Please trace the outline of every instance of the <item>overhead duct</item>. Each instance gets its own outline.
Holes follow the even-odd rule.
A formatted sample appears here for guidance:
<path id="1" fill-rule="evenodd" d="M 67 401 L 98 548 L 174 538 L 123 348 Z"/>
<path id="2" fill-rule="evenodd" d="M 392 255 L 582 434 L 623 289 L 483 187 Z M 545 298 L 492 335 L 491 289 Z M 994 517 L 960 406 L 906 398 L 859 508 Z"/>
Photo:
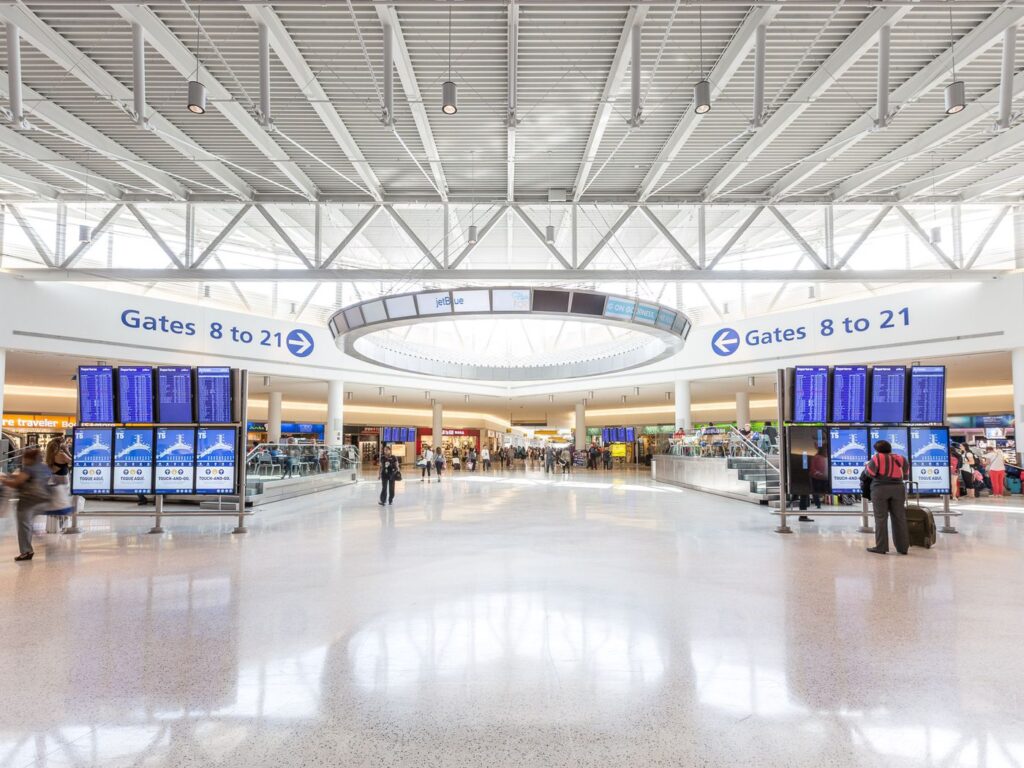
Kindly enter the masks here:
<path id="1" fill-rule="evenodd" d="M 20 34 L 17 26 L 9 22 L 6 25 L 7 60 L 9 85 L 10 121 L 15 128 L 26 128 L 27 124 L 25 119 L 23 107 L 21 73 Z"/>
<path id="2" fill-rule="evenodd" d="M 272 124 L 271 111 L 270 78 L 270 54 L 269 31 L 267 25 L 260 22 L 258 26 L 259 34 L 259 82 L 260 112 L 259 117 L 261 125 L 265 128 L 270 128 Z"/>
<path id="3" fill-rule="evenodd" d="M 146 128 L 148 124 L 146 117 L 146 81 L 145 58 L 145 38 L 141 25 L 133 22 L 132 29 L 133 73 L 133 89 L 134 119 L 136 124 L 141 128 Z"/>
<path id="4" fill-rule="evenodd" d="M 641 106 L 641 24 L 635 23 L 632 28 L 631 39 L 632 60 L 631 65 L 631 107 L 629 125 L 636 127 L 642 123 Z"/>
<path id="5" fill-rule="evenodd" d="M 1003 40 L 1000 87 L 999 116 L 995 127 L 997 131 L 1005 131 L 1009 129 L 1012 118 L 1013 85 L 1015 62 L 1016 26 L 1011 26 L 1005 30 Z"/>
<path id="6" fill-rule="evenodd" d="M 880 27 L 878 35 L 878 45 L 876 115 L 875 126 L 878 129 L 886 128 L 889 123 L 889 84 L 890 62 L 890 42 L 891 28 L 887 25 Z"/>
<path id="7" fill-rule="evenodd" d="M 763 126 L 765 115 L 764 99 L 765 85 L 765 71 L 766 37 L 767 26 L 762 24 L 757 27 L 755 34 L 754 79 L 753 102 L 753 116 L 750 127 L 755 130 Z"/>
<path id="8" fill-rule="evenodd" d="M 382 121 L 386 126 L 394 126 L 393 89 L 394 56 L 393 49 L 393 31 L 391 25 L 383 24 L 383 97 L 384 101 Z"/>

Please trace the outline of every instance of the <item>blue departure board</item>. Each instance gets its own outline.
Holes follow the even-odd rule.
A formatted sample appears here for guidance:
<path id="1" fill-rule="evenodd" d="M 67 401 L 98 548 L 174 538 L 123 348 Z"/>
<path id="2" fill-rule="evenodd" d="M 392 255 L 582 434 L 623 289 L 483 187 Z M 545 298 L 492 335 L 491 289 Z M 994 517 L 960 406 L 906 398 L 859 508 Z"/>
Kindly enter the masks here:
<path id="1" fill-rule="evenodd" d="M 945 414 L 945 366 L 912 366 L 910 372 L 910 414 L 909 421 L 913 423 L 943 423 Z"/>
<path id="2" fill-rule="evenodd" d="M 793 422 L 798 423 L 821 423 L 827 421 L 828 413 L 828 366 L 798 366 L 794 369 L 793 392 Z"/>
<path id="3" fill-rule="evenodd" d="M 78 387 L 79 413 L 81 423 L 102 423 L 109 424 L 115 422 L 114 409 L 114 375 L 112 366 L 81 366 L 78 370 Z"/>
<path id="4" fill-rule="evenodd" d="M 896 423 L 905 421 L 905 406 L 906 366 L 875 366 L 872 370 L 871 422 Z"/>
<path id="5" fill-rule="evenodd" d="M 161 367 L 157 369 L 157 418 L 160 423 L 193 423 L 193 399 L 192 376 L 191 368 L 186 366 L 179 367 Z"/>
<path id="6" fill-rule="evenodd" d="M 833 370 L 832 389 L 832 412 L 831 421 L 837 423 L 862 423 L 866 421 L 867 407 L 868 371 L 866 366 L 835 366 Z"/>
<path id="7" fill-rule="evenodd" d="M 119 422 L 128 424 L 145 423 L 150 423 L 154 422 L 153 369 L 149 366 L 123 366 L 118 368 L 118 404 Z"/>
<path id="8" fill-rule="evenodd" d="M 197 405 L 199 423 L 208 424 L 217 424 L 232 423 L 232 392 L 231 369 L 227 367 L 198 367 L 197 372 Z"/>

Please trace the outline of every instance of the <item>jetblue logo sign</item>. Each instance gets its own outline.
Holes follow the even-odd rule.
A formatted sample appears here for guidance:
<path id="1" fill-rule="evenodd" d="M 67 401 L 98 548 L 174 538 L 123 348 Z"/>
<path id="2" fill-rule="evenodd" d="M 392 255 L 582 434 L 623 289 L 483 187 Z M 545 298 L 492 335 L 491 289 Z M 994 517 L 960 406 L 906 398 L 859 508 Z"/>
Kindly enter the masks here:
<path id="1" fill-rule="evenodd" d="M 455 298 L 454 303 L 449 296 L 443 296 L 435 299 L 435 307 L 440 308 L 450 306 L 453 304 L 457 306 L 464 304 L 464 299 L 461 297 Z"/>
<path id="2" fill-rule="evenodd" d="M 723 356 L 730 356 L 739 348 L 740 342 L 740 337 L 736 330 L 729 328 L 722 328 L 713 335 L 711 342 L 711 346 L 716 355 Z"/>

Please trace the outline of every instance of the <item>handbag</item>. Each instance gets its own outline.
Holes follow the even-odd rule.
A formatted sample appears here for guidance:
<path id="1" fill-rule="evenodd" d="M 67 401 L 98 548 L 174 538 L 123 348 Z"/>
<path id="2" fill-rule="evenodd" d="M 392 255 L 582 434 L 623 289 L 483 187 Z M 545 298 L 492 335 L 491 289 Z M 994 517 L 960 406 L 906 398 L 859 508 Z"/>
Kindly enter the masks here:
<path id="1" fill-rule="evenodd" d="M 394 477 L 394 481 L 398 482 L 403 480 L 402 474 L 400 468 L 397 468 Z"/>

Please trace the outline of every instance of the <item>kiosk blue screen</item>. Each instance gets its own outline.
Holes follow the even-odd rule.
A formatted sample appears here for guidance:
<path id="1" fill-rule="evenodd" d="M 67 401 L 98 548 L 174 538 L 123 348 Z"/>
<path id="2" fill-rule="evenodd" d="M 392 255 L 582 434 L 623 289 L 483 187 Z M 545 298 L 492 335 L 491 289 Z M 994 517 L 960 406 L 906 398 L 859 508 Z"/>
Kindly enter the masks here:
<path id="1" fill-rule="evenodd" d="M 114 429 L 113 493 L 138 494 L 148 494 L 153 492 L 153 429 L 144 429 L 119 427 Z"/>
<path id="2" fill-rule="evenodd" d="M 112 449 L 112 430 L 108 428 L 76 428 L 74 432 L 73 459 L 73 467 L 71 473 L 71 492 L 78 495 L 109 494 L 111 489 L 112 465 L 113 454 Z"/>
<path id="3" fill-rule="evenodd" d="M 859 493 L 861 489 L 859 479 L 861 473 L 869 459 L 868 429 L 863 427 L 833 427 L 829 431 L 830 479 L 832 493 Z"/>
<path id="4" fill-rule="evenodd" d="M 906 427 L 899 427 L 879 426 L 881 427 L 871 427 L 869 436 L 871 447 L 879 439 L 887 440 L 891 444 L 893 453 L 898 454 L 909 461 L 908 431 Z M 870 448 L 871 455 L 875 454 L 873 448 Z"/>
<path id="5" fill-rule="evenodd" d="M 159 367 L 157 371 L 157 418 L 160 423 L 192 423 L 194 419 L 193 412 L 193 397 L 192 374 L 191 367 Z"/>
<path id="6" fill-rule="evenodd" d="M 114 407 L 114 375 L 112 366 L 80 366 L 78 370 L 78 392 L 80 419 L 82 423 L 111 423 L 115 422 Z"/>
<path id="7" fill-rule="evenodd" d="M 828 366 L 799 366 L 794 369 L 793 398 L 793 421 L 797 423 L 819 423 L 827 421 L 828 397 Z"/>
<path id="8" fill-rule="evenodd" d="M 867 407 L 868 371 L 866 366 L 835 366 L 833 370 L 832 391 L 832 412 L 831 421 L 837 423 L 862 423 L 867 421 Z"/>
<path id="9" fill-rule="evenodd" d="M 220 424 L 232 422 L 231 369 L 228 367 L 198 367 L 197 372 L 197 389 L 198 421 L 201 423 Z"/>
<path id="10" fill-rule="evenodd" d="M 195 429 L 191 427 L 161 427 L 156 430 L 155 489 L 156 494 L 188 494 L 194 491 L 195 449 Z"/>
<path id="11" fill-rule="evenodd" d="M 119 422 L 128 424 L 149 423 L 154 422 L 153 368 L 149 366 L 123 366 L 118 369 L 118 404 Z"/>
<path id="12" fill-rule="evenodd" d="M 949 452 L 949 430 L 945 427 L 922 427 L 912 426 L 910 430 L 910 479 L 917 483 L 920 494 L 935 495 L 945 495 L 951 492 Z"/>
<path id="13" fill-rule="evenodd" d="M 906 366 L 875 366 L 872 370 L 871 422 L 896 423 L 905 421 L 905 410 Z"/>
<path id="14" fill-rule="evenodd" d="M 910 412 L 909 421 L 913 423 L 940 423 L 944 421 L 945 409 L 945 366 L 913 366 L 910 370 Z"/>
<path id="15" fill-rule="evenodd" d="M 235 430 L 231 428 L 206 428 L 202 427 L 197 430 L 195 488 L 196 494 L 230 494 L 234 492 L 235 480 L 235 461 L 236 447 Z"/>

